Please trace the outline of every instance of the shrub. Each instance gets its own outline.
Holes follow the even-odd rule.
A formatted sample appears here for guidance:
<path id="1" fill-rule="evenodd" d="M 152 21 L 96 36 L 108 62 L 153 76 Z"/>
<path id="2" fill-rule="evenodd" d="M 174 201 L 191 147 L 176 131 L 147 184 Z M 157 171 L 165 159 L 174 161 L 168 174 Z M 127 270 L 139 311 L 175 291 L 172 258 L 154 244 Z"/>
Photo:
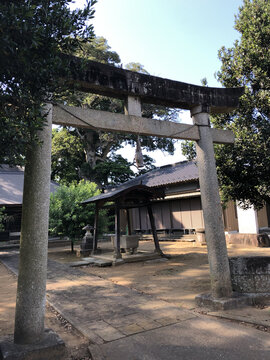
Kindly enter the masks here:
<path id="1" fill-rule="evenodd" d="M 73 248 L 73 244 L 77 239 L 81 239 L 84 235 L 83 227 L 88 224 L 94 226 L 95 204 L 82 204 L 83 201 L 93 196 L 99 195 L 100 191 L 95 183 L 84 181 L 80 181 L 78 184 L 74 183 L 69 186 L 63 185 L 53 194 L 51 194 L 49 225 L 49 234 L 55 236 L 68 236 L 72 243 L 72 250 Z M 107 232 L 107 218 L 105 209 L 99 212 L 99 226 L 98 228 L 99 232 Z"/>

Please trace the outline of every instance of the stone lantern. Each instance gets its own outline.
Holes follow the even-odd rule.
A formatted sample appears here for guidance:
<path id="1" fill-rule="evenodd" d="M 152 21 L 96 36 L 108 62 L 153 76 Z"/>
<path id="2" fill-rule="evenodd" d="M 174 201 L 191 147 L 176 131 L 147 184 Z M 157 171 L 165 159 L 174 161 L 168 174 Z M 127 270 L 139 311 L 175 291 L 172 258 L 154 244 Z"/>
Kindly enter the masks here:
<path id="1" fill-rule="evenodd" d="M 88 225 L 87 225 L 82 229 L 87 232 L 86 233 L 84 237 L 80 246 L 80 255 L 87 256 L 89 256 L 91 253 L 93 249 L 93 235 L 92 233 L 94 229 L 92 226 Z"/>

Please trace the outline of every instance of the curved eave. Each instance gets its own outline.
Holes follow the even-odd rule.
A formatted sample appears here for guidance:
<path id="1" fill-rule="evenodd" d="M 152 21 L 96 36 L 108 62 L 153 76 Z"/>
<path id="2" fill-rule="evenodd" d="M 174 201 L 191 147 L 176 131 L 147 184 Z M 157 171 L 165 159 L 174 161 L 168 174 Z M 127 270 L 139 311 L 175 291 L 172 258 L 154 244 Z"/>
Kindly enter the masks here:
<path id="1" fill-rule="evenodd" d="M 95 202 L 95 203 L 100 202 L 105 202 L 114 201 L 119 198 L 124 196 L 132 191 L 136 190 L 152 196 L 153 197 L 155 196 L 155 192 L 149 187 L 145 185 L 134 185 L 134 186 L 117 189 L 113 190 L 113 191 L 98 195 L 94 197 L 88 199 L 82 202 L 82 204 L 85 204 Z"/>

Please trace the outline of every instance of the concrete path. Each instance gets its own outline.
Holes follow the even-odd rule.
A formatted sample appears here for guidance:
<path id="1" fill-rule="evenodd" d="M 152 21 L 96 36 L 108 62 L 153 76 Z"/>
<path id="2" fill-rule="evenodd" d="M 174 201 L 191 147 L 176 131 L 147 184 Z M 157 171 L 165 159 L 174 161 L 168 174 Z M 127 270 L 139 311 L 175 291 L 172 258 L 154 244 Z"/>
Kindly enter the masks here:
<path id="1" fill-rule="evenodd" d="M 67 265 L 48 260 L 48 271 L 47 294 L 49 303 L 94 344 L 90 347 L 94 360 L 146 360 L 225 359 L 268 360 L 270 356 L 270 338 L 269 334 L 231 322 L 223 320 L 217 320 L 182 310 L 174 305 L 120 285 L 113 284 L 112 282 L 93 275 L 87 275 L 78 269 L 72 268 Z M 16 273 L 18 268 L 18 253 L 13 251 L 0 255 L 0 260 Z"/>

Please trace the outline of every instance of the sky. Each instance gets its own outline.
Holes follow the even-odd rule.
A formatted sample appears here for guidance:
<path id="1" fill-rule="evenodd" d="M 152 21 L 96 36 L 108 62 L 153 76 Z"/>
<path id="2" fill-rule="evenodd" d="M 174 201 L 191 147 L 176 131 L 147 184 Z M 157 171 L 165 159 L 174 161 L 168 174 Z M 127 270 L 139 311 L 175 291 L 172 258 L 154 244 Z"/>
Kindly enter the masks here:
<path id="1" fill-rule="evenodd" d="M 243 4 L 243 0 L 103 0 L 99 0 L 95 6 L 95 17 L 92 21 L 96 36 L 102 36 L 106 38 L 112 50 L 119 54 L 123 67 L 130 62 L 139 62 L 152 75 L 193 84 L 201 85 L 201 79 L 206 78 L 210 87 L 221 87 L 214 75 L 220 68 L 221 64 L 218 58 L 218 51 L 222 46 L 231 47 L 238 37 L 238 33 L 234 28 L 235 16 L 238 12 L 238 8 Z M 175 156 L 168 156 L 159 151 L 155 154 L 156 166 L 163 165 L 183 160 L 178 145 Z M 189 112 L 182 112 L 179 116 L 184 123 L 190 122 Z M 81 7 L 85 4 L 85 0 L 76 0 L 73 6 Z M 129 160 L 134 156 L 134 148 L 130 153 Z M 126 154 L 128 149 L 124 149 Z"/>

